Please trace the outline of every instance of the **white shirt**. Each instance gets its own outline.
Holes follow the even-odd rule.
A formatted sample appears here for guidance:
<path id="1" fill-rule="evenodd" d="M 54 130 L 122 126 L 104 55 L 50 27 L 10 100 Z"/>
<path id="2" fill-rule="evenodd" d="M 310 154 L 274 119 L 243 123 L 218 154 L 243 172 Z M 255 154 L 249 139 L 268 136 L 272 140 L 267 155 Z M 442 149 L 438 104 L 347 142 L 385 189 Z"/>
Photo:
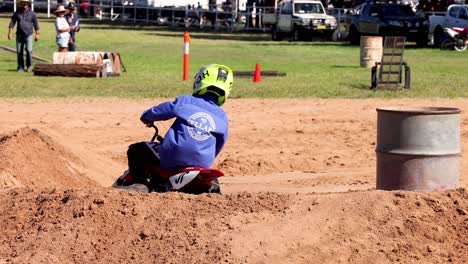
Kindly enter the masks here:
<path id="1" fill-rule="evenodd" d="M 67 28 L 69 28 L 69 25 L 65 17 L 57 17 L 55 22 L 55 26 L 57 34 L 57 37 L 64 38 L 69 38 L 70 36 L 69 32 L 68 31 L 64 32 L 60 32 L 60 30 Z"/>

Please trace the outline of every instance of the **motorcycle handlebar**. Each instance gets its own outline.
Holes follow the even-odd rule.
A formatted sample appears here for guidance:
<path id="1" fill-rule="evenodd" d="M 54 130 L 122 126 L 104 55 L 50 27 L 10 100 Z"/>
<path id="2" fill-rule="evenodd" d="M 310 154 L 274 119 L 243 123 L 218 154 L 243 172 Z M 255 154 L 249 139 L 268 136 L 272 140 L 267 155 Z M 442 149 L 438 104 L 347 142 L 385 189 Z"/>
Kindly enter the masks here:
<path id="1" fill-rule="evenodd" d="M 147 124 L 147 128 L 148 127 L 152 128 L 151 127 L 155 129 L 155 132 L 152 138 L 151 137 L 151 142 L 154 142 L 156 138 L 161 144 L 163 141 L 163 137 L 159 135 L 159 131 L 155 124 L 153 123 L 155 122 L 152 122 Z"/>

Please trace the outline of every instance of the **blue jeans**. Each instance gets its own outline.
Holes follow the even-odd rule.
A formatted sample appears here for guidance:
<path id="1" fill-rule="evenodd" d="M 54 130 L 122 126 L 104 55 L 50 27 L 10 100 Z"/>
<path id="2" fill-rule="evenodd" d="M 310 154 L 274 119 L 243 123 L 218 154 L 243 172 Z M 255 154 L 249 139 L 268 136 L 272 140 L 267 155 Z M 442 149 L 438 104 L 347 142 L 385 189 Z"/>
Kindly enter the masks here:
<path id="1" fill-rule="evenodd" d="M 72 31 L 70 31 L 70 39 L 73 40 L 73 44 L 68 46 L 68 51 L 77 51 L 76 42 L 76 32 Z M 76 25 L 75 23 L 74 25 Z"/>
<path id="2" fill-rule="evenodd" d="M 32 34 L 28 36 L 17 36 L 16 41 L 17 54 L 18 70 L 20 69 L 24 69 L 24 62 L 23 51 L 26 50 L 26 67 L 30 67 L 32 64 L 33 39 L 33 38 Z"/>
<path id="3" fill-rule="evenodd" d="M 70 46 L 69 45 L 69 50 L 68 51 L 72 52 L 76 51 L 76 45 L 74 44 Z"/>

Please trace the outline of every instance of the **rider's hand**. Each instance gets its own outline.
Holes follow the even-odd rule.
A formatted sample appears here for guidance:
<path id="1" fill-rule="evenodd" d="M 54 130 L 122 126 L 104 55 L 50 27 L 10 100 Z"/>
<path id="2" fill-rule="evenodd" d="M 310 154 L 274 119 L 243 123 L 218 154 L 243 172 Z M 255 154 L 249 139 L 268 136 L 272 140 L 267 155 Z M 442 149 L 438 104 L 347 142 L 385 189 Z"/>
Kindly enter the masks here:
<path id="1" fill-rule="evenodd" d="M 139 119 L 148 127 L 152 127 L 154 125 L 153 121 L 147 120 L 142 117 Z"/>

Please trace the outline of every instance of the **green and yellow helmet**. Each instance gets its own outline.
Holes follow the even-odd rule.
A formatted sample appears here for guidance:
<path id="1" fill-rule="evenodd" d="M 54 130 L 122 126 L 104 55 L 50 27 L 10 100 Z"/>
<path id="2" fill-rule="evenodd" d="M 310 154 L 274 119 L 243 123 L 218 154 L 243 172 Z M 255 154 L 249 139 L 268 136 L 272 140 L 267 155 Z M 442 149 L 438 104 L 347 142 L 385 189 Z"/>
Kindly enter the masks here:
<path id="1" fill-rule="evenodd" d="M 218 99 L 217 103 L 220 107 L 228 97 L 232 88 L 233 82 L 233 74 L 232 70 L 228 67 L 223 65 L 215 64 L 211 64 L 205 66 L 201 68 L 195 76 L 193 87 L 193 95 L 203 95 L 208 93 L 211 94 L 216 95 Z"/>

